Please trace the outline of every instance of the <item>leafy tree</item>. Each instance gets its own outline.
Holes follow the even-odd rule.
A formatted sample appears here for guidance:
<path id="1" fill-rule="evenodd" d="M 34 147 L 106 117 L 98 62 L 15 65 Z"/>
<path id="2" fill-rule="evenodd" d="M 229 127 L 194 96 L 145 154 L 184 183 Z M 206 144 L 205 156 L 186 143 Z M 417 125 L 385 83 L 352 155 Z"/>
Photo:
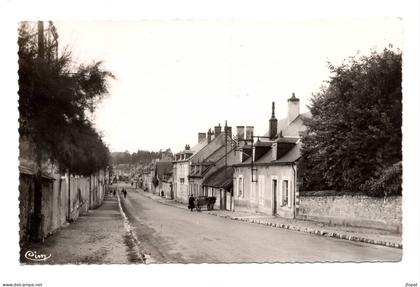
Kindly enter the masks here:
<path id="1" fill-rule="evenodd" d="M 364 190 L 366 181 L 379 178 L 382 171 L 402 160 L 401 146 L 402 134 L 401 130 L 402 120 L 402 92 L 401 85 L 402 75 L 401 68 L 402 60 L 400 51 L 395 52 L 389 49 L 385 49 L 381 53 L 373 52 L 368 56 L 360 56 L 352 57 L 341 65 L 337 67 L 330 65 L 331 77 L 327 84 L 311 100 L 311 107 L 312 119 L 307 120 L 308 133 L 303 139 L 302 157 L 304 168 L 304 184 L 303 189 L 329 189 L 359 191 Z"/>
<path id="2" fill-rule="evenodd" d="M 19 36 L 18 40 L 19 50 L 19 129 L 21 139 L 25 139 L 31 142 L 33 146 L 34 156 L 38 169 L 41 169 L 42 162 L 49 160 L 58 164 L 60 170 L 76 174 L 88 174 L 105 167 L 109 159 L 108 149 L 88 119 L 88 112 L 93 113 L 97 104 L 108 91 L 107 83 L 109 78 L 114 77 L 111 73 L 103 69 L 101 62 L 94 62 L 89 65 L 74 66 L 70 51 L 64 51 L 60 56 L 57 50 L 58 36 L 51 21 L 48 31 L 53 31 L 53 37 L 49 37 L 42 28 L 37 32 L 32 28 L 30 23 L 23 22 L 19 28 Z"/>
<path id="3" fill-rule="evenodd" d="M 21 159 L 27 156 L 35 162 L 36 172 L 34 180 L 34 210 L 31 219 L 31 233 L 32 239 L 39 240 L 42 233 L 42 194 L 41 190 L 42 180 L 42 166 L 44 162 L 51 162 L 56 163 L 61 171 L 66 171 L 70 174 L 89 175 L 107 166 L 109 159 L 109 150 L 91 124 L 87 112 L 93 113 L 97 104 L 108 91 L 107 80 L 114 77 L 111 73 L 103 69 L 100 62 L 95 62 L 90 65 L 74 66 L 70 51 L 58 55 L 58 35 L 51 21 L 46 33 L 43 22 L 38 22 L 37 32 L 32 28 L 30 23 L 23 22 L 19 28 L 18 46 L 19 64 L 19 130 L 21 143 L 29 143 L 33 150 L 27 154 L 21 155 Z"/>

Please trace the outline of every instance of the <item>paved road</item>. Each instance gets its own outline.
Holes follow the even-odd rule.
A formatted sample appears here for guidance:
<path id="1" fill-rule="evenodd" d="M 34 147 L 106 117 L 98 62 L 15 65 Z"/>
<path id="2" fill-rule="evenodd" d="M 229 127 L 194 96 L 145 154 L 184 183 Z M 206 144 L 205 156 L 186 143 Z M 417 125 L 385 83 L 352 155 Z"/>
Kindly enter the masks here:
<path id="1" fill-rule="evenodd" d="M 402 250 L 368 244 L 323 237 L 299 232 L 275 228 L 217 217 L 161 204 L 147 197 L 139 190 L 131 190 L 125 199 L 121 198 L 124 209 L 144 249 L 148 251 L 155 262 L 188 263 L 277 262 L 372 261 L 400 261 L 402 254 Z"/>

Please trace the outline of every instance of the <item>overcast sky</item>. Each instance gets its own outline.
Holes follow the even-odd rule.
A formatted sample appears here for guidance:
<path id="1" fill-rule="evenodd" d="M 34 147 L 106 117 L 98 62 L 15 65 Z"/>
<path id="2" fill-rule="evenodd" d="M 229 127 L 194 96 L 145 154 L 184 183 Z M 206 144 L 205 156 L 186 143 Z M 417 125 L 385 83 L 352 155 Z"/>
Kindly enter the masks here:
<path id="1" fill-rule="evenodd" d="M 55 22 L 60 36 L 60 45 L 70 47 L 77 62 L 88 63 L 93 60 L 103 60 L 107 69 L 114 73 L 117 79 L 110 82 L 110 94 L 101 104 L 96 114 L 95 122 L 98 129 L 103 132 L 105 140 L 112 151 L 136 151 L 140 149 L 156 150 L 170 148 L 175 152 L 181 151 L 185 144 L 194 145 L 197 141 L 197 134 L 227 120 L 235 133 L 237 125 L 254 125 L 256 135 L 265 133 L 268 127 L 268 120 L 271 114 L 271 102 L 276 101 L 276 118 L 281 119 L 287 116 L 287 101 L 293 91 L 301 101 L 301 112 L 308 111 L 309 99 L 329 76 L 327 61 L 337 65 L 345 59 L 358 53 L 369 54 L 372 49 L 381 50 L 389 44 L 402 48 L 402 20 L 390 18 L 372 18 L 368 19 L 338 19 L 281 21 L 189 21 L 87 22 Z"/>

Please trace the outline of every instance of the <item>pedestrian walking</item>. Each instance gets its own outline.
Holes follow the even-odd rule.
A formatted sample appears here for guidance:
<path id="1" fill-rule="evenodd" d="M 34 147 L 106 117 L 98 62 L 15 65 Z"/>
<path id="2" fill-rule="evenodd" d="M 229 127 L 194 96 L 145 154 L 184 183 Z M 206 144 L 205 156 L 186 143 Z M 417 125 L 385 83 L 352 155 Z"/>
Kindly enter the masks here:
<path id="1" fill-rule="evenodd" d="M 127 192 L 124 188 L 122 191 L 124 198 L 126 198 L 127 194 Z"/>
<path id="2" fill-rule="evenodd" d="M 190 210 L 192 212 L 195 206 L 195 199 L 193 195 L 191 194 L 189 198 L 189 202 L 188 207 Z"/>
<path id="3" fill-rule="evenodd" d="M 115 198 L 116 194 L 116 190 L 113 191 L 113 195 Z"/>

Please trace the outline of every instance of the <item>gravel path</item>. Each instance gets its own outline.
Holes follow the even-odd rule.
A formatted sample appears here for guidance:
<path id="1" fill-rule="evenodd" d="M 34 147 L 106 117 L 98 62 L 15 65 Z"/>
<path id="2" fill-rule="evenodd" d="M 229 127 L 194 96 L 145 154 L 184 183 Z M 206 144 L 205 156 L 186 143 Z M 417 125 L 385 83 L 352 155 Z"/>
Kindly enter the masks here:
<path id="1" fill-rule="evenodd" d="M 124 227 L 123 220 L 119 210 L 117 197 L 105 197 L 104 203 L 98 209 L 90 210 L 88 214 L 81 216 L 73 223 L 61 228 L 55 233 L 46 239 L 44 243 L 30 243 L 22 247 L 21 251 L 20 262 L 24 264 L 107 264 L 111 263 L 118 264 L 137 262 L 142 261 L 137 258 L 131 238 Z M 27 259 L 25 255 L 30 250 L 34 254 L 47 256 L 51 255 L 48 260 L 35 262 Z"/>

